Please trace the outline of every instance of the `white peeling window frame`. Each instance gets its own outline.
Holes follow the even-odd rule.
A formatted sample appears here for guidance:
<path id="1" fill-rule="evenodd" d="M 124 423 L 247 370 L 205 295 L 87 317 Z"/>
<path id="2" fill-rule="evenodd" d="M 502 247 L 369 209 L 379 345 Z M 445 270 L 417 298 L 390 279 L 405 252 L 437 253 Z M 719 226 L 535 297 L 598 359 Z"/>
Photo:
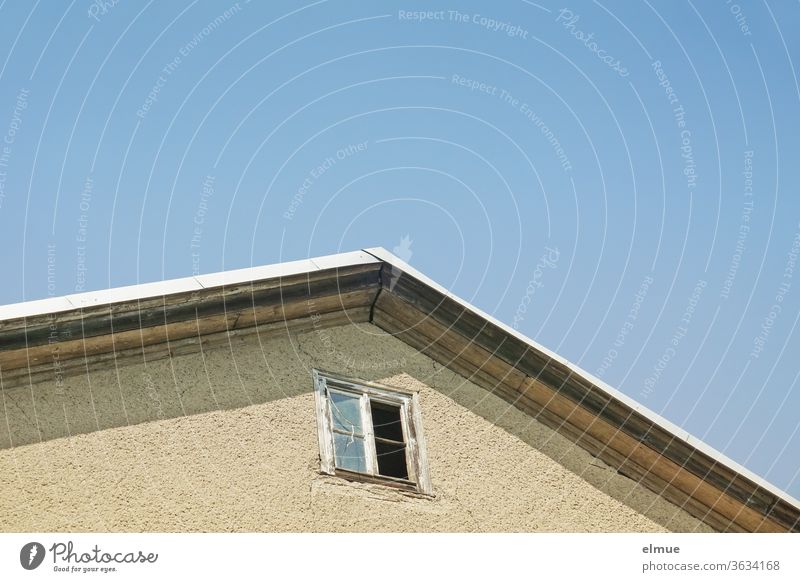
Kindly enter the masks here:
<path id="1" fill-rule="evenodd" d="M 413 392 L 352 378 L 345 378 L 314 369 L 313 375 L 321 468 L 322 473 L 360 481 L 379 483 L 428 495 L 433 495 L 429 476 L 418 394 Z M 390 450 L 389 456 L 397 454 L 400 446 L 404 447 L 406 479 L 381 474 L 377 449 Z M 383 410 L 392 416 L 399 411 L 399 423 L 402 429 L 402 443 L 397 432 L 388 439 L 383 435 L 376 435 L 373 418 L 376 409 Z M 340 451 L 349 444 L 356 446 L 361 454 L 354 457 L 337 456 L 337 449 L 334 439 L 338 439 Z M 388 427 L 395 432 L 397 427 Z M 381 426 L 386 427 L 395 421 Z"/>

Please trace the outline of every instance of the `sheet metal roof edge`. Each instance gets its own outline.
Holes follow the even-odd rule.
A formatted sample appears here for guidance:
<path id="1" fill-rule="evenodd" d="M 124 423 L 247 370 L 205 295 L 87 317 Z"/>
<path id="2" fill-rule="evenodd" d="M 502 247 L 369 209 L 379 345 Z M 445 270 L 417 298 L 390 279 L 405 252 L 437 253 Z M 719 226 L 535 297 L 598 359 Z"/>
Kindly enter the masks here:
<path id="1" fill-rule="evenodd" d="M 642 404 L 535 341 L 457 296 L 382 247 L 365 248 L 364 250 L 384 262 L 388 263 L 419 280 L 460 304 L 474 313 L 496 325 L 509 334 L 532 346 L 550 358 L 566 366 L 576 374 L 585 378 L 610 395 L 620 401 L 696 449 L 733 470 L 796 507 L 800 509 L 800 501 L 728 457 L 724 454 Z"/>
<path id="2" fill-rule="evenodd" d="M 174 294 L 235 285 L 335 268 L 381 262 L 373 256 L 363 251 L 355 251 L 320 257 L 193 276 L 154 282 L 143 283 L 88 292 L 16 303 L 0 306 L 0 321 L 60 313 L 78 309 L 113 304 L 121 302 L 148 299 Z"/>

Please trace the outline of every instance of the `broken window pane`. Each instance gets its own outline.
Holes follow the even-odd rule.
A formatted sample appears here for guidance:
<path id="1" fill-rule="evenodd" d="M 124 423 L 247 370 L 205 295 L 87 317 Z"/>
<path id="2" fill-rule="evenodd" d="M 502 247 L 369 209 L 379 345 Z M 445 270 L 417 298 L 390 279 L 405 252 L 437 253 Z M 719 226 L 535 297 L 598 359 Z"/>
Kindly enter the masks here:
<path id="1" fill-rule="evenodd" d="M 367 465 L 365 455 L 363 438 L 347 434 L 333 433 L 334 442 L 336 467 L 362 473 L 367 472 Z"/>
<path id="2" fill-rule="evenodd" d="M 370 400 L 374 432 L 376 437 L 399 442 L 404 442 L 401 418 L 401 407 Z"/>
<path id="3" fill-rule="evenodd" d="M 370 407 L 374 430 L 378 469 L 379 475 L 408 479 L 408 471 L 406 463 L 406 454 L 401 415 L 401 406 L 370 400 Z"/>
<path id="4" fill-rule="evenodd" d="M 426 465 L 424 442 L 420 424 L 417 395 L 402 390 L 358 380 L 332 377 L 315 370 L 314 379 L 318 434 L 320 445 L 320 466 L 323 473 L 351 480 L 385 484 L 401 489 L 414 490 L 427 494 L 432 492 Z"/>
<path id="5" fill-rule="evenodd" d="M 408 479 L 408 472 L 406 462 L 405 445 L 385 442 L 376 439 L 375 443 L 376 449 L 379 472 L 380 475 L 404 479 Z"/>
<path id="6" fill-rule="evenodd" d="M 329 391 L 330 399 L 331 414 L 335 430 L 340 430 L 349 433 L 362 434 L 362 428 L 360 410 L 360 397 L 356 395 L 352 395 L 334 391 Z"/>

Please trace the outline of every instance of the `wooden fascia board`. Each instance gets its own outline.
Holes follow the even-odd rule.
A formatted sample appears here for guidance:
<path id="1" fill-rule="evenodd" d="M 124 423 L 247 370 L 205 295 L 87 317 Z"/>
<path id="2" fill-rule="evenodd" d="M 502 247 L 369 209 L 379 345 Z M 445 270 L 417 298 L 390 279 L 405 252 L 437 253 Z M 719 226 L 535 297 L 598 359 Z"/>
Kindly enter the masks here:
<path id="1" fill-rule="evenodd" d="M 84 308 L 74 308 L 68 311 L 40 312 L 0 321 L 0 372 L 44 364 L 56 358 L 61 362 L 73 358 L 86 358 L 105 353 L 195 336 L 290 320 L 361 307 L 370 307 L 378 291 L 380 263 L 376 260 L 347 263 L 349 259 L 335 264 L 317 259 L 324 266 L 305 273 L 291 273 L 259 281 L 239 281 L 220 275 L 210 280 L 223 283 L 216 286 L 136 299 L 126 296 L 123 301 L 106 303 L 100 301 Z M 115 289 L 101 295 L 108 297 L 119 297 Z M 175 287 L 167 284 L 162 289 Z"/>

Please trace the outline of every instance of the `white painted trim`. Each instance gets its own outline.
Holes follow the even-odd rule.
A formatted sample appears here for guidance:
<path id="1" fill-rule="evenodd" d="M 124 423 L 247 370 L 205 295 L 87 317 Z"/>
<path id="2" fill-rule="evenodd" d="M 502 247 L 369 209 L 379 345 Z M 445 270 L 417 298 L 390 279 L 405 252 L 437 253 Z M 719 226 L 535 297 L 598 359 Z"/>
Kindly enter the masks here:
<path id="1" fill-rule="evenodd" d="M 312 373 L 314 385 L 316 417 L 317 423 L 319 448 L 320 452 L 320 471 L 327 474 L 332 475 L 335 473 L 335 465 L 333 449 L 333 438 L 331 428 L 332 424 L 332 420 L 328 411 L 325 379 L 317 370 L 313 370 Z"/>
<path id="2" fill-rule="evenodd" d="M 136 301 L 213 288 L 237 285 L 335 268 L 341 268 L 364 264 L 375 264 L 381 262 L 365 251 L 356 251 L 310 259 L 255 267 L 121 287 L 11 304 L 0 306 L 0 321 L 29 317 L 49 315 L 84 308 L 94 307 L 128 301 Z"/>
<path id="3" fill-rule="evenodd" d="M 76 309 L 76 306 L 72 304 L 66 296 L 62 296 L 0 306 L 0 321 L 49 314 L 53 314 Z"/>

